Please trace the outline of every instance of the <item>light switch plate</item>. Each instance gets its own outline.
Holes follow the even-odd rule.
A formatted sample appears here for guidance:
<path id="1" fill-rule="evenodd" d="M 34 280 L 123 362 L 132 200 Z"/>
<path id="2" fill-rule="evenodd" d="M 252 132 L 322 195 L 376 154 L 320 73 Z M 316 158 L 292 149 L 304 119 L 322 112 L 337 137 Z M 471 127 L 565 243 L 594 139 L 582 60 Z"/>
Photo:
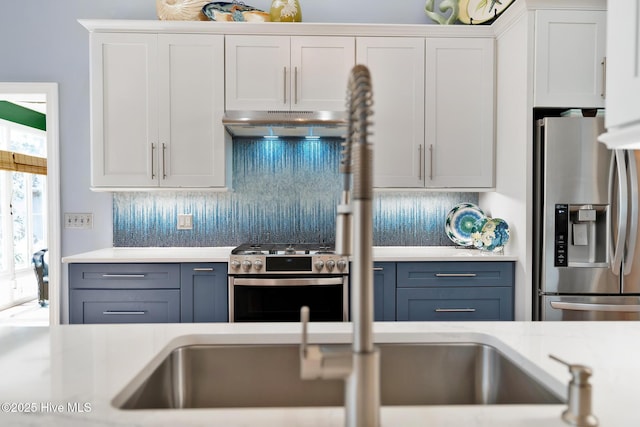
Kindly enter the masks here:
<path id="1" fill-rule="evenodd" d="M 64 213 L 64 228 L 81 229 L 93 229 L 93 213 Z"/>
<path id="2" fill-rule="evenodd" d="M 192 214 L 178 214 L 178 218 L 177 227 L 178 230 L 189 230 L 193 229 L 193 221 Z"/>

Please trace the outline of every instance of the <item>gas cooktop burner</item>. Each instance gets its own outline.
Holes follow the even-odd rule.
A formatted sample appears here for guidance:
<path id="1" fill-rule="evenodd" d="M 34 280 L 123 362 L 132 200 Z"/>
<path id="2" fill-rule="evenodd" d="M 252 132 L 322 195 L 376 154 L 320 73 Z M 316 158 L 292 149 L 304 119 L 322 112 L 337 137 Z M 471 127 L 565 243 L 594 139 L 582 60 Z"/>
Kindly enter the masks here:
<path id="1" fill-rule="evenodd" d="M 291 255 L 314 254 L 334 254 L 335 252 L 333 246 L 323 243 L 305 243 L 289 244 L 283 243 L 261 244 L 253 244 L 245 243 L 233 249 L 231 254 L 236 255 Z"/>

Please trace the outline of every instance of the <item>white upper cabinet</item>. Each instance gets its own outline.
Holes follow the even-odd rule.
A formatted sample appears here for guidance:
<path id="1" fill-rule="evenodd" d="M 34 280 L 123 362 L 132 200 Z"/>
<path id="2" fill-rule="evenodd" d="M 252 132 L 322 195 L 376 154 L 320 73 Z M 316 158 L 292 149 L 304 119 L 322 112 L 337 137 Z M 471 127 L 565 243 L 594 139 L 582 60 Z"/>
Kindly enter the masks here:
<path id="1" fill-rule="evenodd" d="M 606 128 L 625 126 L 633 124 L 640 126 L 640 4 L 635 0 L 617 0 L 608 2 L 608 21 L 609 25 L 607 47 L 608 54 L 607 65 L 607 95 L 606 104 L 607 112 L 605 118 Z"/>
<path id="2" fill-rule="evenodd" d="M 406 38 L 358 37 L 356 50 L 357 62 L 367 65 L 371 71 L 374 100 L 373 110 L 374 182 L 375 187 L 426 188 L 488 188 L 493 186 L 494 164 L 494 48 L 492 38 Z"/>
<path id="3" fill-rule="evenodd" d="M 224 69 L 221 59 L 223 55 L 224 43 L 222 36 L 200 35 L 159 35 L 159 82 L 160 152 L 159 175 L 160 185 L 174 187 L 224 187 L 226 174 L 227 136 L 221 123 L 224 112 Z"/>
<path id="4" fill-rule="evenodd" d="M 157 160 L 158 129 L 157 60 L 157 36 L 144 34 L 109 34 L 100 33 L 91 35 L 91 142 L 92 162 L 91 166 L 93 187 L 126 186 L 156 186 L 158 181 L 153 169 Z"/>
<path id="5" fill-rule="evenodd" d="M 608 2 L 608 23 L 607 46 L 608 51 L 607 70 L 607 90 L 605 124 L 608 131 L 598 139 L 606 144 L 609 149 L 640 149 L 640 4 L 634 0 L 616 0 Z"/>
<path id="6" fill-rule="evenodd" d="M 423 163 L 424 137 L 424 108 L 425 90 L 424 86 L 425 64 L 425 38 L 365 37 L 358 37 L 356 50 L 357 54 L 357 63 L 365 65 L 370 69 L 374 103 L 372 121 L 373 122 L 371 140 L 374 146 L 374 187 L 424 187 Z"/>
<path id="7" fill-rule="evenodd" d="M 534 107 L 585 108 L 603 108 L 605 100 L 605 70 L 606 26 L 606 11 L 552 10 L 537 10 L 535 14 L 535 72 Z"/>
<path id="8" fill-rule="evenodd" d="M 226 110 L 264 111 L 269 110 L 320 111 L 345 111 L 345 93 L 349 72 L 355 64 L 355 44 L 354 37 L 274 36 L 227 35 L 226 40 L 225 60 L 226 68 Z"/>
<path id="9" fill-rule="evenodd" d="M 225 132 L 220 124 L 224 111 L 224 69 L 220 59 L 224 52 L 223 36 L 211 35 L 174 35 L 107 33 L 91 33 L 91 48 L 92 187 L 106 187 L 220 187 L 225 185 Z"/>
<path id="10" fill-rule="evenodd" d="M 445 188 L 485 188 L 494 186 L 494 40 L 490 38 L 433 38 L 426 41 L 426 99 L 425 142 L 426 152 L 425 183 L 426 187 Z"/>

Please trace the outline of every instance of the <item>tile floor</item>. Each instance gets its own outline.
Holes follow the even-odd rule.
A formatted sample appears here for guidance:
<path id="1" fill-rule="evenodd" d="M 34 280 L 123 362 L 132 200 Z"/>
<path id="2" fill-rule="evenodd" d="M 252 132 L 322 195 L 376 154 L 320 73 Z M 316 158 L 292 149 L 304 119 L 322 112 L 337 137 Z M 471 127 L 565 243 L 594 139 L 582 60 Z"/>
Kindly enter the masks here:
<path id="1" fill-rule="evenodd" d="M 32 301 L 0 311 L 0 325 L 25 326 L 49 326 L 49 308 L 48 304 L 43 307 L 40 306 L 37 299 L 32 300 Z"/>

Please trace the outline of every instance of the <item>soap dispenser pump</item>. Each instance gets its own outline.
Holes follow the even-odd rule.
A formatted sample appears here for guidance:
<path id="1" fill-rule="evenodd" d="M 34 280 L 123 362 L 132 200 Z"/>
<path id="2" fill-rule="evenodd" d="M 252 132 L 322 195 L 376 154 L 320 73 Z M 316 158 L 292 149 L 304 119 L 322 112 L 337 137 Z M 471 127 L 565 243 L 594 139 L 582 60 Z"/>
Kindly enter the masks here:
<path id="1" fill-rule="evenodd" d="M 572 377 L 569 383 L 568 390 L 568 408 L 562 414 L 562 419 L 569 424 L 580 427 L 594 427 L 598 426 L 598 420 L 592 413 L 592 386 L 589 380 L 592 374 L 591 368 L 578 364 L 571 364 L 553 355 L 549 355 L 550 358 L 568 367 Z"/>

